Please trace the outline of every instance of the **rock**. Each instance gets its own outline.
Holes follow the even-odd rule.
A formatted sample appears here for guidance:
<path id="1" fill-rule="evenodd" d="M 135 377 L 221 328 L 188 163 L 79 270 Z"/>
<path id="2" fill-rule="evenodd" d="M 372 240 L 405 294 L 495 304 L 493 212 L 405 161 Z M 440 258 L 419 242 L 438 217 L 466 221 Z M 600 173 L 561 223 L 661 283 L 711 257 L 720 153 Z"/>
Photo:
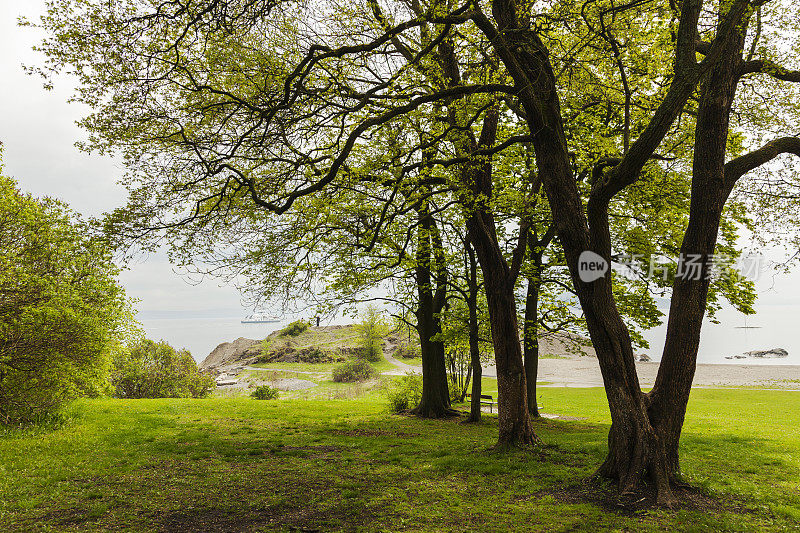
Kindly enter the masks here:
<path id="1" fill-rule="evenodd" d="M 756 358 L 780 358 L 787 357 L 788 353 L 785 349 L 779 348 L 769 350 L 761 351 L 753 351 L 745 352 L 745 356 Z"/>
<path id="2" fill-rule="evenodd" d="M 219 366 L 228 364 L 259 355 L 261 348 L 261 341 L 244 338 L 239 338 L 232 342 L 226 342 L 219 345 L 207 356 L 199 366 L 200 369 L 211 369 Z"/>
<path id="3" fill-rule="evenodd" d="M 650 362 L 653 360 L 646 354 L 634 354 L 635 361 L 640 362 Z"/>
<path id="4" fill-rule="evenodd" d="M 759 351 L 758 350 L 745 352 L 745 353 L 740 355 L 726 356 L 725 359 L 735 359 L 758 358 L 783 358 L 788 356 L 788 351 L 784 349 L 780 348 L 775 348 L 775 349 Z"/>

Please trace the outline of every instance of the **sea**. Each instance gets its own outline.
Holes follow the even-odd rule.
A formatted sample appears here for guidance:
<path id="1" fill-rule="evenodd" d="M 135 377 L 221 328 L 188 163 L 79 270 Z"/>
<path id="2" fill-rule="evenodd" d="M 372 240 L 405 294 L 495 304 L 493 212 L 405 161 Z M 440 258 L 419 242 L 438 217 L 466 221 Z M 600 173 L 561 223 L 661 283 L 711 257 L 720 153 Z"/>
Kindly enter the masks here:
<path id="1" fill-rule="evenodd" d="M 698 358 L 699 363 L 723 364 L 727 363 L 744 364 L 800 365 L 800 306 L 793 304 L 756 306 L 756 315 L 746 316 L 730 308 L 721 310 L 718 315 L 718 325 L 706 320 L 702 329 Z M 294 317 L 273 323 L 247 324 L 240 323 L 245 314 L 236 316 L 228 312 L 228 316 L 187 318 L 178 316 L 142 316 L 138 317 L 149 338 L 166 340 L 175 347 L 188 349 L 199 363 L 221 343 L 232 341 L 240 337 L 262 339 L 299 317 Z M 655 361 L 660 360 L 663 347 L 666 324 L 644 332 L 650 344 L 649 348 L 637 350 L 638 353 L 646 353 Z M 753 350 L 766 350 L 783 347 L 790 354 L 785 358 L 729 360 L 725 358 Z M 321 325 L 345 324 L 353 320 L 346 318 L 324 320 Z M 667 302 L 659 306 L 666 315 Z"/>
<path id="2" fill-rule="evenodd" d="M 698 363 L 741 364 L 800 365 L 800 307 L 796 304 L 755 305 L 756 314 L 747 316 L 731 308 L 723 308 L 717 315 L 718 324 L 705 319 L 702 329 L 698 355 Z M 655 361 L 660 360 L 663 349 L 666 330 L 666 323 L 647 331 L 644 336 L 650 342 L 650 348 L 637 351 L 648 355 Z M 769 358 L 725 359 L 728 357 L 742 354 L 749 351 L 782 348 L 789 352 L 786 358 Z M 662 310 L 665 314 L 667 310 L 665 306 Z"/>
<path id="3" fill-rule="evenodd" d="M 138 320 L 142 325 L 148 338 L 168 341 L 174 348 L 185 348 L 189 350 L 195 360 L 199 363 L 213 351 L 220 343 L 229 342 L 241 337 L 258 340 L 263 339 L 271 333 L 280 329 L 298 317 L 287 319 L 272 323 L 241 323 L 245 313 L 239 316 L 197 317 L 192 318 L 153 316 L 138 316 Z M 325 320 L 319 325 L 335 325 L 346 321 Z M 307 317 L 309 321 L 314 317 Z"/>

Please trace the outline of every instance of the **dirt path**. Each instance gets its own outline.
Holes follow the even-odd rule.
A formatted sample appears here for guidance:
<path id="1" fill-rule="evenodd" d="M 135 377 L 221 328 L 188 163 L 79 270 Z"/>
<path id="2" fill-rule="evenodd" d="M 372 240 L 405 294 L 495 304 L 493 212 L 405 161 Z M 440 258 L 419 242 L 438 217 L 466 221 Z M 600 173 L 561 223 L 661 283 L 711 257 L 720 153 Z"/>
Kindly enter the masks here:
<path id="1" fill-rule="evenodd" d="M 417 374 L 422 374 L 422 367 L 407 364 L 397 359 L 387 351 L 384 351 L 384 357 L 389 363 L 396 366 L 398 368 L 383 372 L 382 375 L 390 375 L 397 376 L 404 375 L 409 372 Z"/>

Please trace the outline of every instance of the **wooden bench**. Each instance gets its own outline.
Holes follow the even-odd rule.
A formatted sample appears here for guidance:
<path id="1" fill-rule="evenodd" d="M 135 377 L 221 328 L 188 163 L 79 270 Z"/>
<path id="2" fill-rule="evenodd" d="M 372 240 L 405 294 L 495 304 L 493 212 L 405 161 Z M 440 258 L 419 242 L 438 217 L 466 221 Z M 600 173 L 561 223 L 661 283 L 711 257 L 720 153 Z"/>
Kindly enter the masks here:
<path id="1" fill-rule="evenodd" d="M 488 404 L 490 407 L 490 414 L 492 411 L 493 407 L 495 404 L 493 397 L 490 395 L 480 395 L 480 402 L 483 406 L 483 404 Z M 471 399 L 471 394 L 467 392 L 466 397 Z"/>

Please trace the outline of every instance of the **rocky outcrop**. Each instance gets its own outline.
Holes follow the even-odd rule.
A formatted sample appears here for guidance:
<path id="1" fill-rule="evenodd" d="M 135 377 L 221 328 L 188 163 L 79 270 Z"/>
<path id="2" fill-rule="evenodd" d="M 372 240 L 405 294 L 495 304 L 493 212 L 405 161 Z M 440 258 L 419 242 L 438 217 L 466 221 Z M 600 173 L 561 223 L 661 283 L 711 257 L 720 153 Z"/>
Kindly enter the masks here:
<path id="1" fill-rule="evenodd" d="M 259 356 L 261 351 L 261 341 L 241 337 L 232 342 L 226 342 L 219 345 L 203 360 L 199 367 L 205 370 L 211 370 L 221 365 L 225 365 Z"/>
<path id="2" fill-rule="evenodd" d="M 739 355 L 727 356 L 726 359 L 730 359 L 765 358 L 783 358 L 788 356 L 787 350 L 780 348 L 775 348 L 775 349 L 759 351 L 749 351 Z"/>
<path id="3" fill-rule="evenodd" d="M 646 354 L 634 354 L 634 357 L 635 361 L 640 362 L 651 362 L 651 357 Z"/>

